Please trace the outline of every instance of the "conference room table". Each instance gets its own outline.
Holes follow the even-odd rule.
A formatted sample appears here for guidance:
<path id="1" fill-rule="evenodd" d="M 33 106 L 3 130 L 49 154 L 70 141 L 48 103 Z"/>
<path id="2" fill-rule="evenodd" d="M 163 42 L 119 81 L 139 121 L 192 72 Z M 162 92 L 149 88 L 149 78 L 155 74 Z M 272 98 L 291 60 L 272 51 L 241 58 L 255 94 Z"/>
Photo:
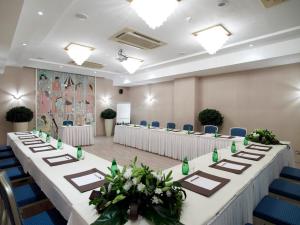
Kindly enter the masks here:
<path id="1" fill-rule="evenodd" d="M 256 161 L 233 157 L 230 148 L 219 149 L 219 155 L 220 159 L 227 159 L 250 164 L 252 165 L 241 174 L 235 174 L 209 167 L 212 163 L 211 157 L 211 153 L 199 157 L 190 161 L 190 174 L 199 170 L 220 177 L 230 179 L 229 183 L 224 186 L 210 197 L 203 196 L 192 191 L 186 190 L 187 198 L 184 202 L 182 211 L 181 222 L 186 225 L 214 224 L 215 225 L 239 225 L 248 222 L 252 222 L 252 212 L 254 208 L 263 197 L 268 194 L 268 187 L 272 180 L 278 177 L 281 170 L 284 166 L 293 166 L 293 150 L 287 145 L 273 145 L 271 150 L 263 153 L 266 156 Z M 30 174 L 56 208 L 57 208 L 66 220 L 68 220 L 68 225 L 88 225 L 94 222 L 99 216 L 93 205 L 89 206 L 89 196 L 91 191 L 81 193 L 63 177 L 67 175 L 95 168 L 105 173 L 109 173 L 107 167 L 111 166 L 111 162 L 98 157 L 92 154 L 86 153 L 84 159 L 76 162 L 52 167 L 45 163 L 43 157 L 54 156 L 64 154 L 76 155 L 76 149 L 69 145 L 65 144 L 62 150 L 57 150 L 33 153 L 14 133 L 8 133 L 7 138 L 7 144 L 11 145 L 14 152 L 26 172 Z M 172 169 L 174 181 L 185 177 L 181 172 L 181 165 L 178 165 L 162 172 L 166 173 Z M 128 221 L 127 225 L 150 225 L 144 218 L 140 217 L 136 222 Z M 237 144 L 238 151 L 249 151 L 240 143 Z M 251 150 L 252 153 L 262 153 L 261 151 Z M 56 140 L 52 139 L 51 144 L 55 146 Z"/>
<path id="2" fill-rule="evenodd" d="M 80 126 L 63 126 L 59 127 L 59 138 L 60 136 L 63 142 L 73 146 L 84 146 L 93 145 L 94 143 L 94 126 L 92 125 L 84 125 Z"/>
<path id="3" fill-rule="evenodd" d="M 238 142 L 242 142 L 244 138 L 240 137 L 231 137 L 228 135 L 221 135 L 221 137 L 215 138 L 215 134 L 206 134 L 198 132 L 189 135 L 187 131 L 176 130 L 176 132 L 172 131 L 168 131 L 164 128 L 148 128 L 143 126 L 135 125 L 116 125 L 114 135 L 114 142 L 120 144 L 157 154 L 169 157 L 175 159 L 182 160 L 186 157 L 190 160 L 213 151 L 216 146 L 218 150 L 219 149 L 227 147 L 231 145 L 233 141 Z"/>

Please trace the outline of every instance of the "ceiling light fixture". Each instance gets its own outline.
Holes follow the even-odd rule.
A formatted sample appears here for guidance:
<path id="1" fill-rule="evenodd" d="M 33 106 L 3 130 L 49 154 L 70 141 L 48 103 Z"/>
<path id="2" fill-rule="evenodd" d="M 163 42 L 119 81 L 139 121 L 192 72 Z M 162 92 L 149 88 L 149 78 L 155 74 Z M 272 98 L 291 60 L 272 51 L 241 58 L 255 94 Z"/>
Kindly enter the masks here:
<path id="1" fill-rule="evenodd" d="M 226 28 L 221 25 L 217 25 L 212 27 L 199 31 L 193 33 L 193 34 L 197 39 L 205 50 L 210 54 L 215 54 L 218 50 L 222 48 L 222 47 L 229 38 L 231 34 Z"/>
<path id="2" fill-rule="evenodd" d="M 140 59 L 138 59 L 131 57 L 127 56 L 124 54 L 122 49 L 120 49 L 118 53 L 118 57 L 117 59 L 126 70 L 131 74 L 135 73 L 140 67 L 143 63 L 144 61 Z"/>
<path id="3" fill-rule="evenodd" d="M 177 8 L 179 0 L 128 0 L 130 3 L 131 8 L 138 14 L 138 16 L 142 18 L 150 28 L 154 29 L 161 26 L 175 10 Z"/>
<path id="4" fill-rule="evenodd" d="M 38 15 L 43 16 L 45 14 L 41 11 L 38 11 Z"/>
<path id="5" fill-rule="evenodd" d="M 22 43 L 22 46 L 27 46 L 27 43 Z"/>
<path id="6" fill-rule="evenodd" d="M 81 65 L 89 58 L 91 54 L 94 49 L 94 48 L 87 46 L 85 46 L 73 43 L 70 43 L 69 45 L 65 47 L 65 50 L 69 56 L 77 65 Z"/>

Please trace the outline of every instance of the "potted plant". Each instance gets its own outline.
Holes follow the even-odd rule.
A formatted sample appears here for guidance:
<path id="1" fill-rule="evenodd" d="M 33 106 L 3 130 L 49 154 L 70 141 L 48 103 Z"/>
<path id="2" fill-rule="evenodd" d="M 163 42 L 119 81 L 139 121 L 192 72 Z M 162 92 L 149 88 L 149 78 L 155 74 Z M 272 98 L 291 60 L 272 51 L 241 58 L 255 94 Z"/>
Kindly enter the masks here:
<path id="1" fill-rule="evenodd" d="M 217 110 L 213 109 L 206 109 L 202 111 L 199 114 L 198 118 L 202 125 L 209 125 L 222 126 L 223 122 L 223 118 L 224 118 L 221 113 Z"/>
<path id="2" fill-rule="evenodd" d="M 105 130 L 106 136 L 112 136 L 113 125 L 113 121 L 116 116 L 116 112 L 112 109 L 108 108 L 101 112 L 101 118 L 103 118 L 105 122 Z"/>
<path id="3" fill-rule="evenodd" d="M 6 114 L 6 120 L 12 122 L 13 124 L 13 129 L 15 132 L 18 131 L 27 131 L 28 129 L 28 122 L 30 122 L 33 118 L 33 114 L 32 110 L 24 106 L 20 106 L 10 109 Z"/>

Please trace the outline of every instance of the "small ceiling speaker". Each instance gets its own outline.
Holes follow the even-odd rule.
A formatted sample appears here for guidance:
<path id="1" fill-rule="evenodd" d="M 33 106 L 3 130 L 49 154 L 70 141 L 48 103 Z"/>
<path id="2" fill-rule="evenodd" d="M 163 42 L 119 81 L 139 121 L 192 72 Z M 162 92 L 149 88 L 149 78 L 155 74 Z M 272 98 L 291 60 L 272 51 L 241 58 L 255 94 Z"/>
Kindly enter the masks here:
<path id="1" fill-rule="evenodd" d="M 123 89 L 119 89 L 119 94 L 123 94 Z"/>

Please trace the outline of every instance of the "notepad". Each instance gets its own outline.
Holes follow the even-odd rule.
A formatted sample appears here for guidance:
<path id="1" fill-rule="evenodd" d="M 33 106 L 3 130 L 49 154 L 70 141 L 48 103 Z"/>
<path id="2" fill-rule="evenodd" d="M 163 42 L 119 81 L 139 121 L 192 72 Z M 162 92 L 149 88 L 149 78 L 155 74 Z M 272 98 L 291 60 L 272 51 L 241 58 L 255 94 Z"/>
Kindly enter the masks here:
<path id="1" fill-rule="evenodd" d="M 241 153 L 237 155 L 240 156 L 241 156 L 249 158 L 256 159 L 260 158 L 260 155 L 254 155 L 246 153 Z"/>
<path id="2" fill-rule="evenodd" d="M 29 140 L 21 142 L 25 145 L 33 145 L 40 144 L 44 144 L 45 142 L 41 140 Z"/>
<path id="3" fill-rule="evenodd" d="M 268 151 L 272 149 L 272 146 L 266 146 L 254 144 L 252 144 L 248 146 L 245 148 L 247 149 L 262 151 Z"/>
<path id="4" fill-rule="evenodd" d="M 240 152 L 239 152 L 235 154 L 231 155 L 234 157 L 246 159 L 254 161 L 258 161 L 264 157 L 266 155 L 262 154 L 253 153 L 242 151 Z"/>
<path id="5" fill-rule="evenodd" d="M 245 166 L 232 163 L 224 162 L 223 163 L 219 163 L 218 166 L 230 169 L 239 170 L 241 170 L 245 168 Z"/>
<path id="6" fill-rule="evenodd" d="M 35 152 L 36 151 L 40 151 L 51 150 L 54 148 L 52 146 L 46 145 L 48 146 L 34 147 Z"/>
<path id="7" fill-rule="evenodd" d="M 39 138 L 37 136 L 33 135 L 27 135 L 25 136 L 21 136 L 17 137 L 21 140 L 32 139 Z"/>
<path id="8" fill-rule="evenodd" d="M 47 160 L 51 163 L 63 162 L 66 161 L 74 159 L 73 158 L 69 156 L 65 155 L 62 156 L 54 158 L 48 158 Z"/>
<path id="9" fill-rule="evenodd" d="M 104 176 L 103 176 L 99 173 L 93 173 L 91 174 L 75 178 L 72 178 L 72 181 L 78 186 L 82 186 L 97 182 L 104 180 Z"/>
<path id="10" fill-rule="evenodd" d="M 198 187 L 205 188 L 203 189 L 211 190 L 215 188 L 219 185 L 220 185 L 220 182 L 219 182 L 205 178 L 206 177 L 202 177 L 198 175 L 195 175 L 191 177 L 190 178 L 185 180 L 185 181 L 190 183 Z"/>

